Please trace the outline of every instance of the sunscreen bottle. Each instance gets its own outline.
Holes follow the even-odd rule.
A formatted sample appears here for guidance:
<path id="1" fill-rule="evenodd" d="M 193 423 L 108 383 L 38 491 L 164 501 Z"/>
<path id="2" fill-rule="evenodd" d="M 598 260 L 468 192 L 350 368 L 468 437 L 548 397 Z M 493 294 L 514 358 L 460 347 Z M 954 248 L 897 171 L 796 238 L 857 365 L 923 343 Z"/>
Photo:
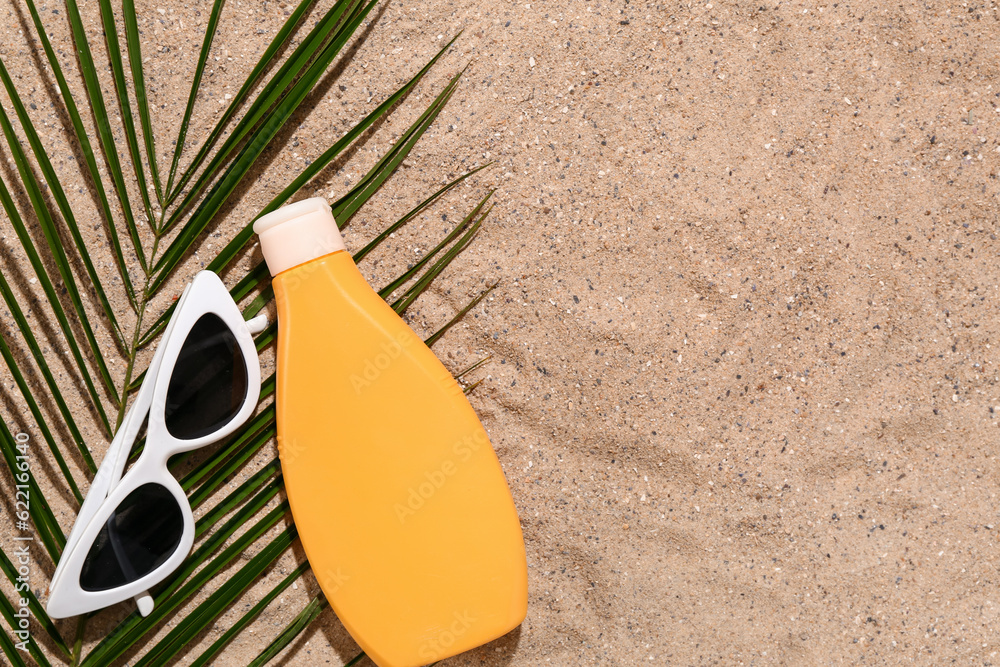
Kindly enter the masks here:
<path id="1" fill-rule="evenodd" d="M 288 498 L 301 542 L 324 594 L 350 634 L 379 667 L 415 667 L 443 659 L 498 638 L 518 626 L 525 617 L 527 605 L 526 557 L 519 521 L 502 469 L 485 432 L 459 385 L 432 352 L 366 282 L 346 250 L 327 201 L 315 197 L 286 206 L 258 219 L 254 225 L 271 275 L 278 312 L 277 383 L 277 426 L 279 453 Z"/>

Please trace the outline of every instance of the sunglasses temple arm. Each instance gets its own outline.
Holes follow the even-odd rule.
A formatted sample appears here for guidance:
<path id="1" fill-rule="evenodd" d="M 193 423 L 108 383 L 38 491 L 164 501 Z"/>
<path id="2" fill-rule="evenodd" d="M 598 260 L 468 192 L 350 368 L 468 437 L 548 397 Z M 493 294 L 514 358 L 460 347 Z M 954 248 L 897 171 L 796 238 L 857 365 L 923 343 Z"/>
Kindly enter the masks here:
<path id="1" fill-rule="evenodd" d="M 264 331 L 269 326 L 269 321 L 265 312 L 245 322 L 251 334 L 252 335 L 256 335 Z"/>
<path id="2" fill-rule="evenodd" d="M 132 597 L 137 606 L 141 616 L 144 617 L 148 616 L 152 611 L 154 607 L 154 600 L 148 591 L 144 591 Z"/>

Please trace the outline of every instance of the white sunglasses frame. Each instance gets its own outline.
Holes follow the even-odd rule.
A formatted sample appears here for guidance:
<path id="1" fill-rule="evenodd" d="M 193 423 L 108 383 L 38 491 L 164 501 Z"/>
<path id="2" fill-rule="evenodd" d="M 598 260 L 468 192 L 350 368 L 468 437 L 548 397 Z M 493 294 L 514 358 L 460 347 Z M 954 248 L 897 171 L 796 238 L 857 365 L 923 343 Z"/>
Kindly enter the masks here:
<path id="1" fill-rule="evenodd" d="M 179 567 L 190 552 L 194 539 L 194 518 L 187 496 L 166 466 L 170 456 L 202 447 L 230 435 L 252 415 L 258 403 L 260 390 L 260 363 L 252 336 L 268 326 L 265 314 L 246 321 L 220 278 L 211 271 L 200 271 L 184 290 L 153 357 L 139 392 L 112 441 L 83 503 L 51 581 L 46 611 L 52 618 L 65 618 L 87 613 L 134 598 L 143 617 L 153 610 L 153 600 L 147 591 Z M 167 388 L 181 349 L 195 323 L 205 314 L 213 314 L 220 318 L 234 335 L 243 357 L 247 376 L 247 390 L 242 404 L 236 414 L 220 428 L 204 436 L 187 440 L 179 439 L 170 434 L 165 423 Z M 81 571 L 88 553 L 109 516 L 131 492 L 147 483 L 158 483 L 172 494 L 180 507 L 184 527 L 179 544 L 164 562 L 137 580 L 107 590 L 86 592 L 80 584 Z M 148 413 L 146 441 L 143 451 L 128 472 L 122 477 L 133 444 Z"/>

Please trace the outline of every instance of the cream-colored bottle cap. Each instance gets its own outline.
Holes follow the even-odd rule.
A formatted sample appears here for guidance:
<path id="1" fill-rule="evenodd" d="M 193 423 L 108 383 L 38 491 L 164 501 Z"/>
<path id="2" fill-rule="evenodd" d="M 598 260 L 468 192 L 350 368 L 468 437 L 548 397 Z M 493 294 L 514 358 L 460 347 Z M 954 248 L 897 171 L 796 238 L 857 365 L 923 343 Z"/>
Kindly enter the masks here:
<path id="1" fill-rule="evenodd" d="M 272 277 L 311 260 L 346 248 L 327 201 L 322 198 L 310 198 L 280 208 L 257 219 L 253 226 L 254 232 L 259 236 L 263 254 Z"/>

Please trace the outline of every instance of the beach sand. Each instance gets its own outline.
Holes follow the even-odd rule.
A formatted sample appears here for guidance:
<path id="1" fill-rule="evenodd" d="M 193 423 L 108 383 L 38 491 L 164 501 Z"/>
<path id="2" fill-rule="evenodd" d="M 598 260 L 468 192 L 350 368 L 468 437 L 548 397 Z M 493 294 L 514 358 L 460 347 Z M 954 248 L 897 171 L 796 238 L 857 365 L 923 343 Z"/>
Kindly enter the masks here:
<path id="1" fill-rule="evenodd" d="M 151 307 L 158 314 L 189 278 L 296 173 L 411 76 L 460 29 L 459 41 L 397 110 L 349 156 L 296 196 L 342 196 L 410 125 L 456 72 L 469 65 L 449 105 L 389 183 L 349 224 L 345 240 L 355 250 L 451 178 L 491 162 L 360 266 L 379 286 L 443 237 L 491 188 L 493 208 L 476 241 L 411 309 L 409 322 L 427 336 L 492 281 L 499 287 L 433 348 L 453 372 L 489 354 L 470 399 L 490 432 L 522 520 L 529 568 L 529 612 L 521 629 L 445 665 L 996 664 L 1000 602 L 996 595 L 1000 310 L 997 204 L 1000 151 L 1000 9 L 992 3 L 764 2 L 657 3 L 553 0 L 510 3 L 420 0 L 380 5 L 347 64 L 337 69 L 279 136 L 283 139 Z M 20 3 L 4 0 L 0 13 L 10 27 L 0 53 L 53 155 L 119 312 L 128 312 L 94 199 L 79 171 L 39 48 L 15 32 L 30 21 Z M 160 170 L 166 171 L 211 4 L 138 3 Z M 227 2 L 189 137 L 202 141 L 293 5 Z M 319 591 L 308 573 L 232 644 L 214 664 L 247 665 Z M 328 608 L 275 665 L 344 664 L 359 650 Z M 179 660 L 187 665 L 304 558 L 296 546 Z M 4 218 L 2 264 L 36 317 L 52 322 L 23 252 Z M 82 106 L 84 97 L 62 4 L 46 4 L 41 12 Z M 8 375 L 3 375 L 5 418 L 45 448 Z M 124 604 L 92 620 L 85 645 L 91 647 L 130 610 Z M 102 69 L 106 71 L 97 1 L 80 5 Z M 75 400 L 97 459 L 107 444 L 78 396 Z M 234 488 L 276 455 L 272 444 L 226 487 Z M 66 531 L 72 525 L 74 506 L 64 491 L 53 503 Z M 183 609 L 189 611 L 255 553 L 253 549 Z M 231 285 L 261 256 L 256 248 L 224 279 Z M 51 465 L 39 474 L 52 496 L 61 479 Z M 4 146 L 2 176 L 9 185 L 17 177 Z M 52 567 L 38 564 L 35 587 L 44 591 Z M 108 105 L 114 105 L 110 75 L 102 71 Z M 0 547 L 11 549 L 11 526 L 3 526 Z M 13 329 L 4 307 L 4 337 Z M 58 625 L 72 637 L 73 620 Z"/>

